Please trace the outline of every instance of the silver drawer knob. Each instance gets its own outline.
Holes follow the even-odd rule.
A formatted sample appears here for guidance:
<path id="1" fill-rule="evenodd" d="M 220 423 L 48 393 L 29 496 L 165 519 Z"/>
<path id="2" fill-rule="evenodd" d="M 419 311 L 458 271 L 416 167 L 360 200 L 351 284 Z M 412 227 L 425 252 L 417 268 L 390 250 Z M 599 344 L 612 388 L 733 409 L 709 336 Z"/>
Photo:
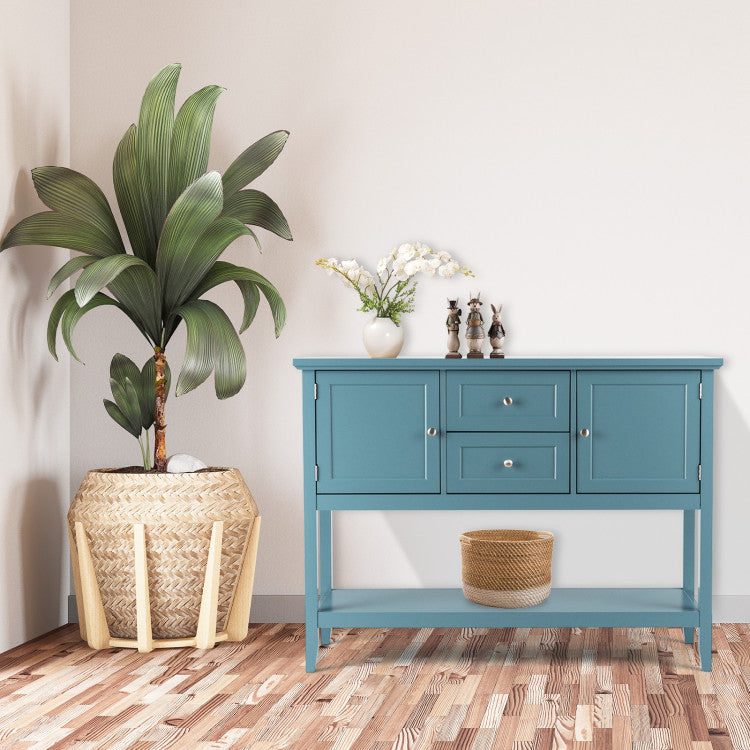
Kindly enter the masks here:
<path id="1" fill-rule="evenodd" d="M 505 397 L 503 400 L 503 404 L 507 406 L 508 406 L 512 405 L 513 401 L 514 400 L 510 397 Z"/>
<path id="2" fill-rule="evenodd" d="M 511 468 L 513 465 L 513 461 L 510 459 L 506 459 L 504 462 L 504 466 L 507 468 Z"/>
<path id="3" fill-rule="evenodd" d="M 432 427 L 431 427 L 427 429 L 427 435 L 431 437 L 436 436 L 437 432 L 436 428 Z"/>
<path id="4" fill-rule="evenodd" d="M 590 433 L 589 429 L 585 428 L 584 428 L 580 430 L 580 436 L 585 438 L 589 436 L 591 434 Z"/>

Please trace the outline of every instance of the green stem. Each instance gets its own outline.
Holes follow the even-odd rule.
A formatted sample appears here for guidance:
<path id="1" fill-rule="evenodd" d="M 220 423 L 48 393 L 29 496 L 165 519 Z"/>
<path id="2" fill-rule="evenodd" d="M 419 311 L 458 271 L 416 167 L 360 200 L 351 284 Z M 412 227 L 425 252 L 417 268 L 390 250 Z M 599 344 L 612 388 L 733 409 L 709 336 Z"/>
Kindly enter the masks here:
<path id="1" fill-rule="evenodd" d="M 148 472 L 152 469 L 150 454 L 151 456 L 150 439 L 150 434 L 147 429 L 145 433 L 146 437 L 146 447 L 145 451 L 146 463 L 145 467 Z"/>
<path id="2" fill-rule="evenodd" d="M 148 465 L 147 467 L 148 461 L 147 456 L 143 442 L 141 436 L 138 436 L 138 441 L 142 456 L 144 470 L 148 470 Z"/>

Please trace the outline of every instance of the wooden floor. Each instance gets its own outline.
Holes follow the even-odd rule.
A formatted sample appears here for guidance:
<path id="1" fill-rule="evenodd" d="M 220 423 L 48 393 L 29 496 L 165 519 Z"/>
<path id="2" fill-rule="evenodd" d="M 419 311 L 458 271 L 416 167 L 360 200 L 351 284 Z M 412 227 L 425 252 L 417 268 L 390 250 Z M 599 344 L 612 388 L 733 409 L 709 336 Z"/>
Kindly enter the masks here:
<path id="1" fill-rule="evenodd" d="M 300 625 L 256 625 L 242 644 L 221 644 L 211 651 L 165 650 L 142 655 L 129 650 L 91 651 L 81 643 L 72 625 L 0 656 L 0 748 L 135 748 L 253 748 L 388 749 L 509 748 L 516 750 L 635 748 L 702 750 L 750 747 L 750 625 L 714 626 L 714 672 L 698 671 L 694 647 L 685 645 L 678 629 L 514 629 L 335 630 L 332 645 L 321 649 L 317 673 L 304 673 L 304 628 Z"/>

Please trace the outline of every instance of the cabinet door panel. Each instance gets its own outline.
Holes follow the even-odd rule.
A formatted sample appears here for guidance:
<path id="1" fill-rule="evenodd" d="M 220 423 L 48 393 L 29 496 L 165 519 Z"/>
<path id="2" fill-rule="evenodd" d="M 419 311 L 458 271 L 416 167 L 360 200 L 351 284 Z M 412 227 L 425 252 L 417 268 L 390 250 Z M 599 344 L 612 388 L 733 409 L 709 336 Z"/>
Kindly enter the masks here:
<path id="1" fill-rule="evenodd" d="M 700 427 L 699 372 L 679 371 L 626 372 L 579 372 L 577 383 L 577 425 L 579 432 L 577 439 L 577 484 L 579 492 L 689 493 L 699 491 L 698 475 Z M 590 430 L 588 437 L 581 437 L 580 429 Z"/>
<path id="2" fill-rule="evenodd" d="M 437 372 L 398 372 L 357 371 L 353 372 L 325 372 L 318 375 L 318 399 L 316 404 L 318 481 L 318 493 L 427 493 L 440 492 L 440 447 L 439 376 Z M 426 433 L 432 426 L 437 433 L 431 436 Z"/>

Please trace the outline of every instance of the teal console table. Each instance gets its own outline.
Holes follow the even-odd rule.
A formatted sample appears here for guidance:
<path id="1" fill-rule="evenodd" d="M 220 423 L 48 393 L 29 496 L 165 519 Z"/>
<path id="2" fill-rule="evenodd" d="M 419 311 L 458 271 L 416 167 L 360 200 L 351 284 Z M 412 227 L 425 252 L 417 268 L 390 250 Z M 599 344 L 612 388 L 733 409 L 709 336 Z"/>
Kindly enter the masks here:
<path id="1" fill-rule="evenodd" d="M 296 359 L 293 364 L 302 371 L 303 395 L 306 669 L 314 672 L 319 642 L 328 644 L 332 627 L 682 627 L 688 644 L 698 627 L 701 667 L 711 670 L 713 372 L 723 364 L 721 358 L 545 358 L 462 360 L 430 359 Z M 510 610 L 485 607 L 465 600 L 461 589 L 335 589 L 332 580 L 332 511 L 359 510 L 574 509 L 678 509 L 683 511 L 683 572 L 681 588 L 554 588 L 548 600 L 534 607 Z"/>

